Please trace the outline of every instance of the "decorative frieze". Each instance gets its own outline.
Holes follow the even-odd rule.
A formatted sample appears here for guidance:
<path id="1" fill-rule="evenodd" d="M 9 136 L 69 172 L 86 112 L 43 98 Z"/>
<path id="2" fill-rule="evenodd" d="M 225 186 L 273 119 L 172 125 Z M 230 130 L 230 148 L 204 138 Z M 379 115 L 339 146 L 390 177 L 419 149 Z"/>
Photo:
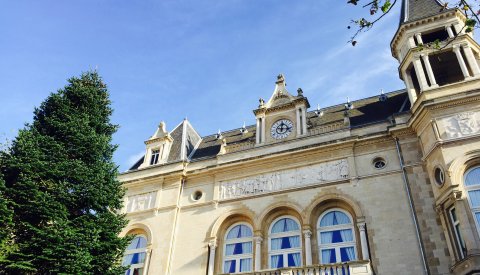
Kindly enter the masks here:
<path id="1" fill-rule="evenodd" d="M 146 210 L 153 208 L 154 208 L 156 196 L 156 191 L 152 192 L 151 192 L 133 195 L 127 197 L 126 206 L 126 212 L 128 213 Z"/>
<path id="2" fill-rule="evenodd" d="M 262 174 L 255 176 L 234 180 L 221 182 L 221 199 L 229 199 L 278 191 L 305 186 L 330 182 L 348 178 L 349 174 L 349 169 L 347 159 L 342 159 L 293 169 Z"/>
<path id="3" fill-rule="evenodd" d="M 475 134 L 478 134 L 480 131 L 480 126 L 478 121 L 479 117 L 478 112 L 463 112 L 465 113 L 460 113 L 453 116 L 442 118 L 438 120 L 439 127 L 443 130 L 442 137 L 444 139 L 458 138 Z"/>

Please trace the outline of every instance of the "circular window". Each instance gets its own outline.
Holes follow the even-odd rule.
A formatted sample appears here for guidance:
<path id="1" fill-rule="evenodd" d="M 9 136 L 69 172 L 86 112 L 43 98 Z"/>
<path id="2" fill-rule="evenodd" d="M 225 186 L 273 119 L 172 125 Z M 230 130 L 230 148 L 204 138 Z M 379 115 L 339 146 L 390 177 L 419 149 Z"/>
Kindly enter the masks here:
<path id="1" fill-rule="evenodd" d="M 197 201 L 201 199 L 203 195 L 204 194 L 200 191 L 195 191 L 192 195 L 192 200 Z"/>
<path id="2" fill-rule="evenodd" d="M 374 158 L 373 162 L 372 160 L 373 166 L 377 169 L 382 169 L 386 166 L 386 162 L 385 159 L 384 159 L 380 157 L 376 157 L 378 158 Z"/>
<path id="3" fill-rule="evenodd" d="M 445 181 L 445 175 L 443 169 L 439 167 L 437 167 L 436 169 L 435 167 L 434 174 L 435 180 L 437 184 L 437 185 L 442 186 Z"/>

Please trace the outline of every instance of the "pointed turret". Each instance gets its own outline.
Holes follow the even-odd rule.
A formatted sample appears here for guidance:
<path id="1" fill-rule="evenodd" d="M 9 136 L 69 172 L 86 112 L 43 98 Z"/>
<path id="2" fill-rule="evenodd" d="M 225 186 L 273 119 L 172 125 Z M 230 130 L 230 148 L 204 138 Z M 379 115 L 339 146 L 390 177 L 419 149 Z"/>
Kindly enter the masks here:
<path id="1" fill-rule="evenodd" d="M 402 3 L 401 13 L 400 20 L 400 24 L 417 20 L 429 17 L 440 13 L 445 10 L 445 4 L 439 1 L 435 0 L 403 0 Z"/>
<path id="2" fill-rule="evenodd" d="M 287 83 L 286 85 L 285 79 L 283 74 L 278 74 L 277 79 L 274 91 L 271 97 L 265 105 L 266 108 L 269 108 L 285 104 L 295 100 L 295 97 L 294 97 L 290 94 L 286 88 Z"/>

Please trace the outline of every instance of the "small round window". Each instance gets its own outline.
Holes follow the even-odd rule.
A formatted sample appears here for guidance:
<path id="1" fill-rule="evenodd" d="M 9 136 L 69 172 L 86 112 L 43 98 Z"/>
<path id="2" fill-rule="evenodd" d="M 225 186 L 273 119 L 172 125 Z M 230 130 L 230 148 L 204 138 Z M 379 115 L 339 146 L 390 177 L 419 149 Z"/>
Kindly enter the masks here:
<path id="1" fill-rule="evenodd" d="M 442 186 L 445 181 L 445 175 L 443 169 L 439 167 L 437 167 L 436 169 L 435 167 L 434 174 L 435 180 L 437 184 L 437 185 Z"/>
<path id="2" fill-rule="evenodd" d="M 195 191 L 192 195 L 192 200 L 197 201 L 201 199 L 203 195 L 204 194 L 200 191 Z"/>
<path id="3" fill-rule="evenodd" d="M 378 158 L 374 158 L 373 162 L 372 162 L 374 167 L 377 169 L 382 169 L 386 166 L 386 162 L 385 159 L 384 159 L 380 157 L 376 157 Z"/>

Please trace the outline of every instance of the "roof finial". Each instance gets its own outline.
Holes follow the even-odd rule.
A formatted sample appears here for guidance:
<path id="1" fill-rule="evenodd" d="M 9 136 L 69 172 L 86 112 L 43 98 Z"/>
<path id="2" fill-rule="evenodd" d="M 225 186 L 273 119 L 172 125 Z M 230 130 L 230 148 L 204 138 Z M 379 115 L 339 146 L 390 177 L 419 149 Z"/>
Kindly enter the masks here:
<path id="1" fill-rule="evenodd" d="M 299 97 L 303 96 L 303 90 L 300 88 L 297 89 L 298 96 L 301 96 Z"/>
<path id="2" fill-rule="evenodd" d="M 264 107 L 265 102 L 264 101 L 261 97 L 259 100 L 259 108 Z"/>
<path id="3" fill-rule="evenodd" d="M 285 83 L 285 87 L 286 85 L 284 76 L 281 72 L 277 77 L 277 79 L 276 84 L 283 83 Z"/>
<path id="4" fill-rule="evenodd" d="M 243 125 L 240 129 L 240 131 L 243 135 L 248 133 L 248 131 L 245 125 L 245 122 L 243 122 Z"/>

